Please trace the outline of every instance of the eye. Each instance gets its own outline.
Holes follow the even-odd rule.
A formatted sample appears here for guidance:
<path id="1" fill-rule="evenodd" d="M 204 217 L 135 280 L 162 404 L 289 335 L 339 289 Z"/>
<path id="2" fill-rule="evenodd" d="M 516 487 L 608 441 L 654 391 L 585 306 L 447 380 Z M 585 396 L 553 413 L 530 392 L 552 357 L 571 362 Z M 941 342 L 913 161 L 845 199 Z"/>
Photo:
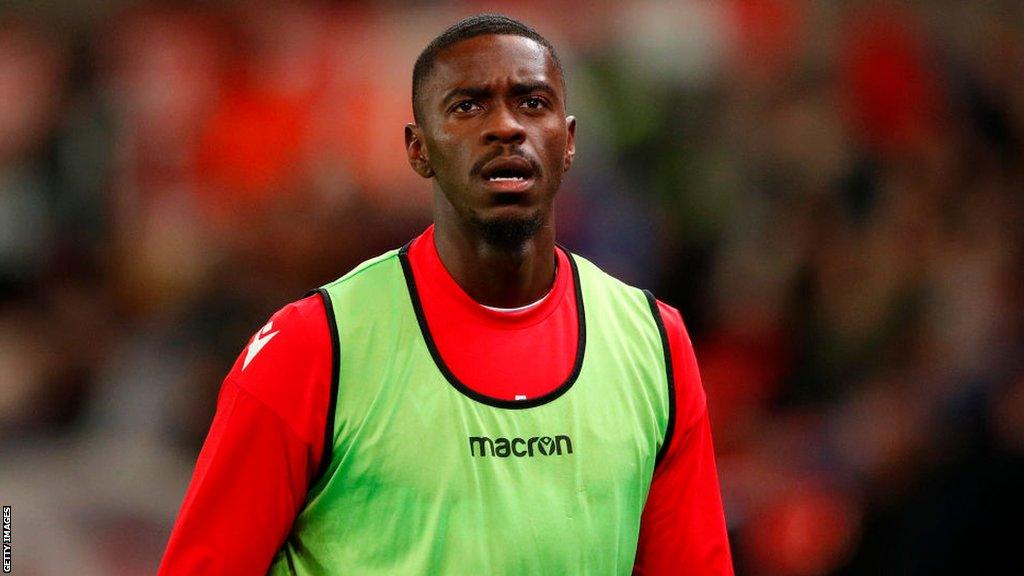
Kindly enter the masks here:
<path id="1" fill-rule="evenodd" d="M 536 110 L 544 108 L 548 106 L 547 100 L 537 96 L 532 96 L 526 98 L 522 101 L 521 106 L 532 110 Z"/>
<path id="2" fill-rule="evenodd" d="M 463 113 L 463 114 L 472 112 L 480 108 L 480 105 L 474 101 L 470 100 L 463 100 L 455 104 L 450 108 L 450 112 L 457 113 Z"/>

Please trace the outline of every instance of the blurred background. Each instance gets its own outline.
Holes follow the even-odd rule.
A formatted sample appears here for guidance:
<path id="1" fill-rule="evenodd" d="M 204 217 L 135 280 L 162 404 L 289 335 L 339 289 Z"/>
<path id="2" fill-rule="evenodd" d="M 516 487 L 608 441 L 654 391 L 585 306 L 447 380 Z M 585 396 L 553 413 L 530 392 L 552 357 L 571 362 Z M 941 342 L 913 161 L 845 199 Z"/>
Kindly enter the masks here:
<path id="1" fill-rule="evenodd" d="M 681 310 L 692 335 L 707 390 L 737 574 L 778 576 L 880 574 L 1024 574 L 1024 42 L 1024 4 L 1014 0 L 901 2 L 778 0 L 579 2 L 548 0 L 505 5 L 476 2 L 144 2 L 79 0 L 45 3 L 7 0 L 0 9 L 0 503 L 13 506 L 15 574 L 133 575 L 155 572 L 214 409 L 220 382 L 238 352 L 273 311 L 371 256 L 404 243 L 430 223 L 428 183 L 416 177 L 403 158 L 402 127 L 408 120 L 412 62 L 428 41 L 459 17 L 500 10 L 530 23 L 555 43 L 567 68 L 570 112 L 579 118 L 577 163 L 560 193 L 560 241 Z"/>

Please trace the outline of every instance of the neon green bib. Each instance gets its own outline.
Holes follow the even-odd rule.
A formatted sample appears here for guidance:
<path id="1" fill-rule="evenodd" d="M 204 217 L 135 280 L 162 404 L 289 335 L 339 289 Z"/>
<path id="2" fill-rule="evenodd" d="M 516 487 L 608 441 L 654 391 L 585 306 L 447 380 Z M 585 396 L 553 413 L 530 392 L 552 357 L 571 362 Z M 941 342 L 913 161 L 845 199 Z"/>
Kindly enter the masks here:
<path id="1" fill-rule="evenodd" d="M 514 403 L 476 395 L 454 378 L 437 352 L 423 318 L 404 248 L 370 260 L 321 290 L 336 335 L 336 400 L 328 420 L 330 458 L 271 567 L 271 573 L 380 575 L 463 574 L 477 576 L 541 574 L 630 574 L 634 560 L 641 516 L 654 469 L 672 425 L 672 393 L 665 334 L 652 296 L 609 277 L 584 259 L 571 256 L 580 322 L 576 367 L 567 382 L 547 396 Z"/>

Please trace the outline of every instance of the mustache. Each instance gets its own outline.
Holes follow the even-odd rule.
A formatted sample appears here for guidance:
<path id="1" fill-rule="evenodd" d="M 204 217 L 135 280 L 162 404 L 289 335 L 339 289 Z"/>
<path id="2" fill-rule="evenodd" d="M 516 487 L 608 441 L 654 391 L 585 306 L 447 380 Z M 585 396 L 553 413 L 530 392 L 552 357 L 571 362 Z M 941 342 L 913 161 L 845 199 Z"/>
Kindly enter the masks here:
<path id="1" fill-rule="evenodd" d="M 517 156 L 529 162 L 535 175 L 542 174 L 541 166 L 539 162 L 525 153 L 517 146 L 513 146 L 508 149 L 498 148 L 480 159 L 471 168 L 471 175 L 480 176 L 485 165 L 496 158 L 503 156 Z"/>

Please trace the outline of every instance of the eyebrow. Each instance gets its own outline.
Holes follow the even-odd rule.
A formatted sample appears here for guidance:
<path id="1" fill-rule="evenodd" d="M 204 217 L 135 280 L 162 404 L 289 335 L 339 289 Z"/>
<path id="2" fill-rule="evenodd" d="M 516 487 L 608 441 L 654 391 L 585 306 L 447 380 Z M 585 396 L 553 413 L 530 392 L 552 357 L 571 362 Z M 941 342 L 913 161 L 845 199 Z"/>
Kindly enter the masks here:
<path id="1" fill-rule="evenodd" d="M 493 90 L 488 87 L 478 86 L 480 87 L 465 87 L 455 88 L 447 92 L 442 100 L 442 104 L 446 104 L 457 98 L 463 97 L 475 99 L 485 99 L 493 95 Z M 532 82 L 518 82 L 513 84 L 510 89 L 510 93 L 514 96 L 520 96 L 533 93 L 540 92 L 544 93 L 552 97 L 557 97 L 557 93 L 551 85 L 546 82 L 540 81 Z"/>
<path id="2" fill-rule="evenodd" d="M 546 82 L 538 81 L 532 82 L 516 83 L 511 88 L 512 95 L 519 96 L 539 92 L 544 93 L 552 97 L 557 97 L 557 94 L 552 86 Z"/>
<path id="3" fill-rule="evenodd" d="M 474 99 L 484 99 L 490 96 L 493 92 L 490 88 L 482 87 L 464 87 L 460 88 L 454 88 L 446 93 L 442 100 L 442 104 L 446 104 L 457 98 L 464 97 Z"/>

